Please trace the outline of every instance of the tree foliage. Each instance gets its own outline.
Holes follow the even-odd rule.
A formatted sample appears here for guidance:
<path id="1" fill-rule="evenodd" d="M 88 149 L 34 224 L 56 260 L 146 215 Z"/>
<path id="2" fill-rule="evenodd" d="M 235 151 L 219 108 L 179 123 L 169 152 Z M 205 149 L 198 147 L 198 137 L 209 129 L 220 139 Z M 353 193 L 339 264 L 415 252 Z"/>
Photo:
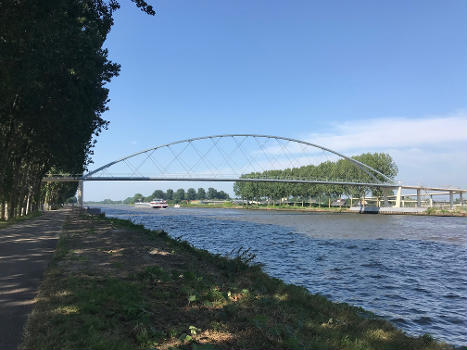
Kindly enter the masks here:
<path id="1" fill-rule="evenodd" d="M 54 203 L 63 203 L 65 196 L 76 190 L 76 184 L 48 184 L 41 187 L 41 180 L 46 173 L 63 174 L 82 174 L 91 161 L 93 138 L 108 126 L 108 122 L 101 117 L 107 108 L 109 90 L 104 86 L 119 73 L 120 66 L 108 59 L 108 50 L 102 47 L 113 24 L 113 13 L 120 7 L 116 0 L 55 0 L 41 1 L 9 0 L 0 2 L 0 150 L 0 215 L 2 219 L 24 214 L 39 207 L 44 200 Z M 131 0 L 147 14 L 154 14 L 152 7 L 142 0 Z"/>
<path id="2" fill-rule="evenodd" d="M 238 181 L 234 183 L 234 193 L 241 198 L 249 200 L 276 200 L 293 197 L 301 199 L 318 198 L 324 197 L 329 198 L 338 198 L 343 195 L 359 197 L 370 192 L 377 196 L 382 195 L 382 191 L 376 187 L 371 188 L 364 186 L 348 186 L 340 185 L 288 183 L 258 182 L 240 182 Z M 251 178 L 288 179 L 305 179 L 370 183 L 374 183 L 375 179 L 348 160 L 341 159 L 335 162 L 327 161 L 316 166 L 312 165 L 282 170 L 270 170 L 262 172 L 251 173 L 240 176 L 245 179 Z M 392 159 L 390 155 L 383 153 L 366 153 L 352 158 L 371 167 L 392 179 L 394 179 L 398 172 L 397 166 Z M 377 180 L 385 181 L 380 175 L 376 175 Z"/>
<path id="3" fill-rule="evenodd" d="M 204 188 L 198 188 L 197 193 L 197 199 L 202 200 L 206 198 L 206 192 Z"/>
<path id="4" fill-rule="evenodd" d="M 180 201 L 185 200 L 185 190 L 181 188 L 174 193 L 174 195 L 173 199 L 176 201 Z"/>
<path id="5" fill-rule="evenodd" d="M 186 193 L 186 199 L 189 200 L 195 200 L 197 197 L 197 193 L 195 189 L 193 188 L 189 188 Z"/>
<path id="6" fill-rule="evenodd" d="M 189 188 L 185 193 L 185 189 L 179 189 L 175 192 L 171 189 L 169 189 L 165 192 L 159 189 L 155 190 L 152 194 L 146 197 L 139 193 L 135 194 L 133 197 L 129 197 L 122 201 L 125 204 L 133 204 L 136 202 L 149 202 L 156 198 L 161 199 L 165 199 L 169 201 L 173 201 L 178 202 L 186 200 L 202 200 L 207 199 L 206 190 L 203 188 L 199 188 L 196 192 L 194 188 Z M 228 194 L 223 191 L 219 191 L 213 188 L 209 188 L 208 193 L 211 197 L 208 199 L 217 200 L 225 200 L 230 198 Z"/>

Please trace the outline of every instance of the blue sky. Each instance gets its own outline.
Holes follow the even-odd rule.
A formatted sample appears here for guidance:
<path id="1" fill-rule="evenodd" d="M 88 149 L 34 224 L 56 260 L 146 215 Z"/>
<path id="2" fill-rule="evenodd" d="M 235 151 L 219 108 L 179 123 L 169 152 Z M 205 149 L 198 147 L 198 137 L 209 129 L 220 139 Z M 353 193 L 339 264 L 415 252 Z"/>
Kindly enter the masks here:
<path id="1" fill-rule="evenodd" d="M 466 2 L 459 0 L 437 1 L 201 1 L 152 0 L 157 13 L 154 18 L 143 14 L 128 1 L 123 1 L 115 19 L 115 25 L 106 43 L 112 59 L 122 65 L 122 73 L 109 84 L 111 101 L 104 117 L 111 122 L 109 130 L 99 136 L 91 169 L 131 153 L 160 144 L 196 136 L 230 133 L 258 133 L 291 137 L 317 143 L 350 155 L 366 152 L 389 152 L 400 166 L 399 179 L 410 184 L 466 186 L 467 165 L 466 60 Z M 148 194 L 156 188 L 187 188 L 189 184 L 86 184 L 85 197 L 90 200 L 109 198 L 118 199 L 140 192 Z M 207 187 L 213 184 L 193 184 Z"/>

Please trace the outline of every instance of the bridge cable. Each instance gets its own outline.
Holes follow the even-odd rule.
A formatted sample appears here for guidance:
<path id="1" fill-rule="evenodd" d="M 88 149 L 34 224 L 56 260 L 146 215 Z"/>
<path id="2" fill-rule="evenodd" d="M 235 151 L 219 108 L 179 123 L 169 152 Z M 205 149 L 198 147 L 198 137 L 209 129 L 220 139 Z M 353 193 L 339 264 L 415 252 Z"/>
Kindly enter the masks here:
<path id="1" fill-rule="evenodd" d="M 222 156 L 224 159 L 227 165 L 229 166 L 233 173 L 234 176 L 236 173 L 234 169 L 229 161 L 226 156 L 222 149 L 216 144 L 216 148 Z"/>
<path id="2" fill-rule="evenodd" d="M 280 141 L 277 138 L 275 139 L 278 144 L 281 148 L 284 153 L 291 164 L 293 168 L 299 168 L 300 166 L 301 165 L 296 166 L 295 164 L 289 156 L 289 153 L 287 148 L 282 145 Z M 290 142 L 291 141 L 288 141 L 288 145 Z"/>
<path id="3" fill-rule="evenodd" d="M 264 144 L 259 143 L 255 136 L 254 138 L 258 145 L 260 149 L 263 153 L 268 162 L 270 163 L 271 167 L 272 168 L 274 168 L 277 164 L 271 160 L 263 148 Z M 274 170 L 275 169 L 270 169 L 270 170 Z M 280 168 L 280 167 L 281 166 L 277 167 Z"/>
<path id="4" fill-rule="evenodd" d="M 211 175 L 215 177 L 215 173 L 211 170 L 214 168 L 215 170 L 215 166 L 211 163 L 209 162 L 208 164 L 208 161 L 206 157 L 211 151 L 214 147 L 214 145 L 212 145 L 204 155 L 201 155 L 201 153 L 192 143 L 192 147 L 198 155 L 199 156 L 199 160 L 198 161 L 193 167 L 197 166 L 201 161 L 207 166 L 207 170 L 209 171 Z"/>
<path id="5" fill-rule="evenodd" d="M 176 155 L 175 153 L 170 146 L 167 146 L 167 147 L 170 151 L 174 157 L 174 158 L 169 164 L 169 166 L 176 161 L 180 164 L 187 174 L 188 175 L 190 176 L 190 174 L 187 170 L 185 166 L 179 158 L 181 154 L 185 151 L 189 144 L 189 142 L 188 141 L 186 146 Z"/>
<path id="6" fill-rule="evenodd" d="M 261 162 L 257 160 L 257 158 L 253 156 L 251 156 L 251 160 L 247 152 L 245 152 L 242 146 L 243 141 L 239 145 L 235 138 L 234 140 L 239 147 L 238 147 L 247 160 L 251 167 L 251 171 L 248 171 L 248 168 L 244 169 L 246 170 L 246 173 L 256 172 L 257 168 L 256 170 L 255 165 L 253 165 L 253 163 L 257 164 L 258 167 L 261 168 L 262 172 L 265 172 L 265 169 L 261 166 Z M 245 136 L 245 141 L 248 137 L 249 136 Z"/>
<path id="7" fill-rule="evenodd" d="M 144 164 L 151 155 L 155 150 L 154 149 L 151 153 L 147 152 L 149 154 L 146 157 L 139 165 L 136 169 L 139 171 L 139 170 Z M 142 175 L 141 172 L 140 174 Z"/>
<path id="8" fill-rule="evenodd" d="M 149 158 L 152 162 L 157 168 L 159 171 L 161 175 L 165 175 L 165 174 L 162 169 L 158 164 L 152 157 L 152 153 L 153 153 L 157 150 L 153 150 L 150 155 Z"/>

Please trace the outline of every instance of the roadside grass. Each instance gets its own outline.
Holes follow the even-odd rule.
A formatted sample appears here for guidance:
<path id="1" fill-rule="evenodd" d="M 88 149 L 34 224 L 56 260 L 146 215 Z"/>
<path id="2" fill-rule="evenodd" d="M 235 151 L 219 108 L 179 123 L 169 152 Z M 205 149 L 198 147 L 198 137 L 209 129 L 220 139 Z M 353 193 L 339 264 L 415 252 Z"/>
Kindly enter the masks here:
<path id="1" fill-rule="evenodd" d="M 23 221 L 31 219 L 42 215 L 42 212 L 40 211 L 36 211 L 24 216 L 22 216 L 8 220 L 0 220 L 0 229 L 10 226 L 14 224 L 19 223 Z"/>
<path id="2" fill-rule="evenodd" d="M 35 308 L 29 318 L 23 343 L 20 349 L 205 349 L 430 349 L 453 349 L 449 345 L 438 342 L 428 335 L 417 337 L 407 336 L 388 322 L 365 310 L 342 303 L 333 303 L 322 296 L 309 293 L 305 288 L 287 284 L 264 273 L 247 248 L 232 252 L 230 259 L 193 247 L 184 241 L 171 238 L 163 231 L 151 231 L 127 221 L 102 217 L 80 216 L 76 215 L 66 223 L 57 251 L 42 284 Z M 147 255 L 117 254 L 119 247 L 132 247 L 121 242 L 126 239 L 135 246 L 148 245 Z M 81 245 L 88 256 L 83 260 L 72 260 Z M 94 238 L 111 242 L 105 247 L 88 243 Z M 96 261 L 97 251 L 103 258 Z"/>

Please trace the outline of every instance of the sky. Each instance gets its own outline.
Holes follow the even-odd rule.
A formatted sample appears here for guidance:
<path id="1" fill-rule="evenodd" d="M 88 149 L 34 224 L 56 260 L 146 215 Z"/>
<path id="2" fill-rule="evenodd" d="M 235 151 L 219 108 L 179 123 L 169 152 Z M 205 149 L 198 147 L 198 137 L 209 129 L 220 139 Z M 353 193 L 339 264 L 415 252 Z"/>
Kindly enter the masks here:
<path id="1" fill-rule="evenodd" d="M 110 94 L 109 110 L 103 116 L 111 126 L 97 138 L 91 170 L 126 155 L 158 145 L 188 138 L 218 134 L 245 133 L 266 134 L 295 138 L 328 147 L 349 156 L 369 152 L 387 152 L 393 157 L 399 168 L 398 180 L 405 184 L 467 187 L 467 165 L 466 2 L 462 0 L 434 1 L 341 1 L 210 1 L 150 0 L 157 13 L 154 17 L 144 14 L 129 1 L 122 0 L 120 10 L 116 13 L 114 26 L 105 44 L 112 60 L 121 64 L 121 73 L 108 86 Z M 216 187 L 232 193 L 231 184 L 191 183 L 87 183 L 85 187 L 85 200 L 121 199 L 139 192 L 148 195 L 158 188 Z"/>

